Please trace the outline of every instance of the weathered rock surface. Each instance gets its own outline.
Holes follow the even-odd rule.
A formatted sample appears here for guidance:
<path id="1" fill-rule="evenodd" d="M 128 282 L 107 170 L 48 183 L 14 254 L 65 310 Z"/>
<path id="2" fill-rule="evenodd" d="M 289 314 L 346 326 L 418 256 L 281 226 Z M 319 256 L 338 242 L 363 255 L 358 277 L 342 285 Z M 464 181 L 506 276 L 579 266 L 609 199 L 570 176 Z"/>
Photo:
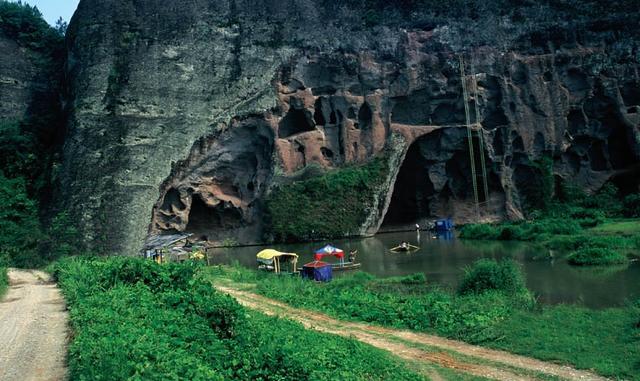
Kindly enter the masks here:
<path id="1" fill-rule="evenodd" d="M 66 200 L 93 246 L 131 253 L 140 248 L 146 235 L 185 230 L 214 241 L 232 238 L 244 243 L 262 240 L 264 198 L 274 184 L 314 165 L 331 168 L 366 162 L 377 155 L 388 155 L 394 167 L 360 232 L 374 234 L 380 227 L 418 222 L 434 216 L 451 215 L 460 222 L 475 218 L 458 53 L 463 53 L 478 84 L 478 97 L 472 96 L 472 109 L 477 102 L 484 141 L 490 192 L 482 213 L 485 219 L 522 218 L 529 178 L 539 175 L 532 163 L 544 156 L 554 157 L 554 174 L 593 191 L 613 177 L 633 187 L 640 155 L 640 85 L 637 29 L 625 30 L 616 25 L 585 26 L 577 37 L 566 24 L 551 32 L 541 26 L 484 21 L 485 28 L 469 35 L 468 25 L 444 21 L 431 25 L 406 25 L 395 21 L 368 27 L 357 9 L 326 2 L 293 1 L 285 8 L 279 2 L 203 1 L 189 3 L 146 0 L 82 0 L 68 33 L 72 108 L 66 145 L 64 179 Z M 638 21 L 628 14 L 630 24 Z"/>
<path id="2" fill-rule="evenodd" d="M 28 110 L 32 100 L 34 86 L 38 84 L 38 70 L 32 62 L 29 56 L 30 52 L 26 48 L 20 47 L 16 41 L 5 36 L 0 31 L 0 51 L 3 53 L 0 56 L 0 121 L 15 121 L 24 118 Z"/>

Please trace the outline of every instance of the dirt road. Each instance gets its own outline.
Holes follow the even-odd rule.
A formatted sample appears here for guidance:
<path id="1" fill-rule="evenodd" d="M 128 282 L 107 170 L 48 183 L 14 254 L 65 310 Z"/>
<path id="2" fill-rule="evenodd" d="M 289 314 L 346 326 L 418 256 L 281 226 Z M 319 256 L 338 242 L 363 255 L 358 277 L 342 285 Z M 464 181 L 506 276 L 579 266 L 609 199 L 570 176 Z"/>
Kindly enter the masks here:
<path id="1" fill-rule="evenodd" d="M 431 335 L 337 320 L 321 313 L 295 308 L 280 302 L 228 285 L 216 284 L 216 288 L 236 298 L 240 304 L 267 314 L 288 318 L 302 323 L 305 327 L 342 336 L 353 338 L 392 353 L 397 356 L 414 363 L 428 362 L 460 372 L 491 379 L 508 381 L 523 380 L 557 379 L 576 380 L 607 380 L 602 377 L 588 371 L 578 370 L 571 367 L 546 362 L 501 351 L 493 350 Z M 435 380 L 433 369 L 426 374 Z"/>
<path id="2" fill-rule="evenodd" d="M 0 381 L 55 381 L 67 379 L 65 363 L 67 330 L 67 316 L 64 301 L 59 290 L 46 273 L 38 271 L 29 271 L 10 269 L 9 273 L 10 289 L 0 302 Z"/>

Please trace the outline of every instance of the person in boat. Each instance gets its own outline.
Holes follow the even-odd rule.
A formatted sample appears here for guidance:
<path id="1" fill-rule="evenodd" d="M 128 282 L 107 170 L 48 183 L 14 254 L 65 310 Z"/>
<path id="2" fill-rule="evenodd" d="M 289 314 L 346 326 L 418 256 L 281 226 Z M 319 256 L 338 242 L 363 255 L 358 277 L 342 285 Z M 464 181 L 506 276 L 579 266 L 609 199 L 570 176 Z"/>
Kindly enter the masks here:
<path id="1" fill-rule="evenodd" d="M 357 248 L 356 250 L 349 251 L 349 256 L 348 258 L 349 262 L 354 263 L 355 263 L 356 256 L 358 252 Z"/>

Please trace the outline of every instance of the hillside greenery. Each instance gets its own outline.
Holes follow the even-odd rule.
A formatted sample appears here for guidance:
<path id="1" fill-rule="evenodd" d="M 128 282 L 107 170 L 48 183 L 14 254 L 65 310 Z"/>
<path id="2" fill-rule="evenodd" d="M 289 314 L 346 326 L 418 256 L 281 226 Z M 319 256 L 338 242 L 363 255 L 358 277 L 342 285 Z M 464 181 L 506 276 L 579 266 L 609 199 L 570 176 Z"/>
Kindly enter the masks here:
<path id="1" fill-rule="evenodd" d="M 33 87 L 26 114 L 16 120 L 0 119 L 0 220 L 0 264 L 22 267 L 38 267 L 61 255 L 75 250 L 79 238 L 69 239 L 76 232 L 70 225 L 61 223 L 67 217 L 65 213 L 51 210 L 50 206 L 56 185 L 64 131 L 64 120 L 61 103 L 61 92 L 65 51 L 64 40 L 65 25 L 60 22 L 57 29 L 48 25 L 36 7 L 25 3 L 0 0 L 0 34 L 26 49 L 27 58 L 32 62 L 37 72 L 32 80 L 39 85 Z M 69 245 L 75 245 L 71 251 Z"/>
<path id="2" fill-rule="evenodd" d="M 571 364 L 579 368 L 592 369 L 603 375 L 617 379 L 640 380 L 640 364 L 636 361 L 640 356 L 640 301 L 622 308 L 594 310 L 572 305 L 546 306 L 537 304 L 529 292 L 524 288 L 523 275 L 515 263 L 483 260 L 466 269 L 459 289 L 455 292 L 430 284 L 423 274 L 388 278 L 378 278 L 362 272 L 343 275 L 326 284 L 289 277 L 279 277 L 239 267 L 215 267 L 207 269 L 209 278 L 214 282 L 231 282 L 239 287 L 251 285 L 252 291 L 297 307 L 318 311 L 344 320 L 361 321 L 383 326 L 422 331 L 550 361 Z"/>
<path id="3" fill-rule="evenodd" d="M 266 199 L 268 233 L 271 239 L 280 242 L 304 241 L 342 237 L 356 234 L 364 222 L 374 199 L 374 192 L 383 182 L 387 173 L 387 163 L 383 156 L 364 165 L 341 168 L 310 179 L 300 180 L 277 186 Z"/>
<path id="4" fill-rule="evenodd" d="M 159 265 L 154 262 L 128 258 L 60 260 L 51 268 L 68 304 L 72 332 L 68 355 L 70 380 L 272 380 L 276 381 L 297 380 L 423 380 L 420 376 L 407 369 L 405 365 L 384 352 L 350 339 L 306 330 L 299 324 L 251 312 L 240 306 L 232 297 L 217 292 L 211 284 L 198 276 L 199 266 L 193 263 Z"/>

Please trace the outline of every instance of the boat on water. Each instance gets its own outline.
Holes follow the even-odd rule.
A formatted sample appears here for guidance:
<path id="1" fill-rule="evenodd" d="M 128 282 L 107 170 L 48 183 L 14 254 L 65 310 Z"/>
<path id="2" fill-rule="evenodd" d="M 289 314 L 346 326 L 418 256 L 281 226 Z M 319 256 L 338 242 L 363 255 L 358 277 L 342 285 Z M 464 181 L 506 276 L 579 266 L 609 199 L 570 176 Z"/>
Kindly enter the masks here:
<path id="1" fill-rule="evenodd" d="M 258 269 L 267 271 L 271 271 L 277 274 L 281 273 L 283 271 L 283 267 L 291 273 L 297 273 L 298 271 L 297 265 L 298 255 L 295 253 L 288 253 L 282 252 L 272 249 L 266 249 L 259 252 L 256 256 L 258 264 Z"/>
<path id="2" fill-rule="evenodd" d="M 343 250 L 335 247 L 331 245 L 326 245 L 320 249 L 316 250 L 314 254 L 314 261 L 310 263 L 315 263 L 319 262 L 326 263 L 327 266 L 330 266 L 333 271 L 343 271 L 356 269 L 361 267 L 362 264 L 354 261 L 357 254 L 357 249 L 349 253 L 349 261 L 345 261 L 345 254 Z M 331 257 L 332 256 L 337 258 L 339 262 L 333 263 L 327 263 L 321 261 L 327 256 Z M 299 268 L 298 271 L 303 271 L 303 268 Z"/>
<path id="3" fill-rule="evenodd" d="M 415 251 L 421 249 L 417 246 L 413 245 L 404 242 L 399 245 L 395 247 L 390 249 L 390 251 L 395 252 L 410 252 Z"/>

